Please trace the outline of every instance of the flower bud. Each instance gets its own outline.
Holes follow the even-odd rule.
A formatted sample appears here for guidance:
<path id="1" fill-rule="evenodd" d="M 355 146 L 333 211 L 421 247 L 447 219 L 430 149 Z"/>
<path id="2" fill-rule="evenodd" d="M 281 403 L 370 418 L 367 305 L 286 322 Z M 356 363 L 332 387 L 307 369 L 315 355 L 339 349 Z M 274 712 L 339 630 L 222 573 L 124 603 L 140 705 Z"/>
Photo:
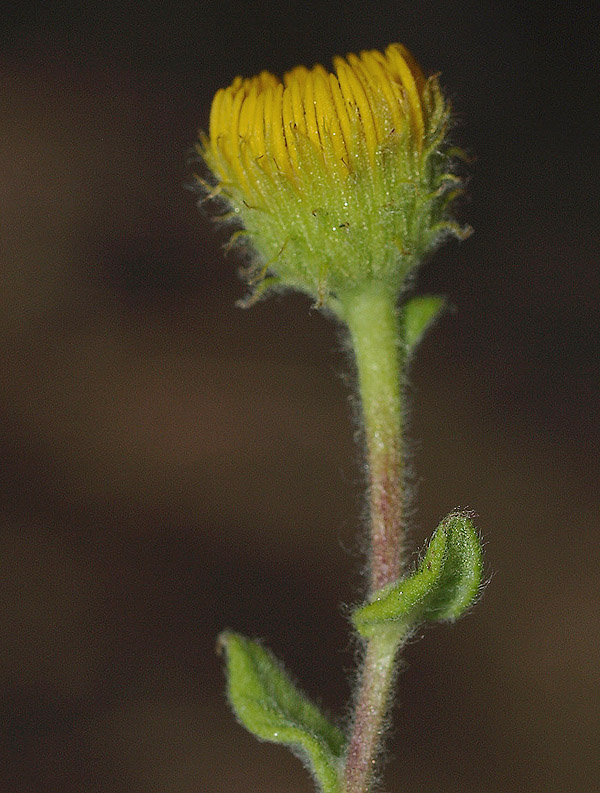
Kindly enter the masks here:
<path id="1" fill-rule="evenodd" d="M 299 65 L 280 79 L 265 70 L 253 78 L 236 77 L 230 87 L 218 91 L 212 102 L 208 137 L 202 133 L 198 151 L 213 175 L 212 184 L 202 182 L 209 198 L 224 199 L 230 210 L 223 217 L 236 220 L 239 225 L 230 242 L 243 246 L 250 262 L 245 272 L 254 300 L 273 287 L 294 288 L 310 294 L 320 306 L 342 294 L 376 281 L 399 295 L 408 275 L 447 234 L 462 235 L 461 229 L 451 220 L 450 207 L 460 185 L 447 144 L 450 110 L 440 91 L 436 75 L 427 79 L 404 46 L 392 43 L 383 53 L 372 50 L 333 59 L 334 73 L 319 65 L 309 69 Z"/>

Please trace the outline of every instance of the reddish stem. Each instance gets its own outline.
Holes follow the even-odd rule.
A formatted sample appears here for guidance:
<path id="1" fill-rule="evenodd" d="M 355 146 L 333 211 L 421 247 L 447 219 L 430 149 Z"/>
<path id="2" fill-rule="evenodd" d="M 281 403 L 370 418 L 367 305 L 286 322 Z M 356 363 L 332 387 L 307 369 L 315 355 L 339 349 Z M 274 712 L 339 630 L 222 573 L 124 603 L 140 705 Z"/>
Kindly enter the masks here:
<path id="1" fill-rule="evenodd" d="M 401 383 L 404 350 L 394 295 L 377 284 L 369 289 L 345 296 L 343 300 L 344 318 L 350 330 L 356 362 L 364 428 L 369 479 L 370 533 L 371 543 L 370 566 L 370 594 L 397 580 L 401 572 L 403 498 Z M 369 793 L 383 736 L 395 665 L 395 659 L 401 639 L 396 630 L 383 626 L 367 642 L 355 706 L 351 735 L 344 768 L 344 793 Z"/>

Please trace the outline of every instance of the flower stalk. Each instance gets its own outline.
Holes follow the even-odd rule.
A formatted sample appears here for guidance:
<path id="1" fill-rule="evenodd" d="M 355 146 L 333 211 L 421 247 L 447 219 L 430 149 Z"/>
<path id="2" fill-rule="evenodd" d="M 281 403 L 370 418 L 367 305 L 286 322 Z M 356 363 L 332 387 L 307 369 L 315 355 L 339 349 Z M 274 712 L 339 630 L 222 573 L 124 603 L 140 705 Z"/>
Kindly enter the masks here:
<path id="1" fill-rule="evenodd" d="M 355 701 L 351 735 L 345 760 L 343 778 L 343 793 L 368 793 L 371 789 L 371 783 L 377 768 L 377 760 L 384 736 L 386 719 L 391 694 L 397 655 L 400 642 L 397 632 L 385 629 L 368 640 L 365 652 L 358 695 Z"/>
<path id="2" fill-rule="evenodd" d="M 403 528 L 402 385 L 405 351 L 401 333 L 395 294 L 379 284 L 370 285 L 340 297 L 343 319 L 348 328 L 356 363 L 366 456 L 371 543 L 370 562 L 370 593 L 372 594 L 398 578 L 401 571 L 401 553 L 403 542 Z"/>
<path id="3" fill-rule="evenodd" d="M 370 535 L 369 582 L 371 596 L 400 577 L 402 566 L 403 528 L 403 473 L 402 404 L 405 345 L 402 337 L 395 295 L 376 284 L 341 298 L 343 318 L 349 330 L 356 363 L 368 477 L 368 492 Z M 396 657 L 401 638 L 397 630 L 384 626 L 377 634 L 367 639 L 344 771 L 344 793 L 365 793 L 369 788 L 381 742 L 391 688 Z"/>

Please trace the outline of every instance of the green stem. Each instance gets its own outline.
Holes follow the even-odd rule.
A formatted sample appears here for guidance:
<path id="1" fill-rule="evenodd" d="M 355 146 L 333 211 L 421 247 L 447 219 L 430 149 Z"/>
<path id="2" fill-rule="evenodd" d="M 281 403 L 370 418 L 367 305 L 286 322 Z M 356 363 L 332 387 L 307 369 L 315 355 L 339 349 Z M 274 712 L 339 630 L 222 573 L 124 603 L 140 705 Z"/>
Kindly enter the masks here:
<path id="1" fill-rule="evenodd" d="M 402 427 L 402 395 L 401 374 L 403 369 L 404 347 L 394 293 L 378 284 L 372 284 L 341 297 L 342 316 L 349 329 L 356 362 L 363 421 L 369 482 L 369 499 L 371 528 L 370 591 L 375 592 L 398 578 L 401 571 L 403 492 Z"/>
<path id="2" fill-rule="evenodd" d="M 364 428 L 369 487 L 371 548 L 370 553 L 370 594 L 399 579 L 402 566 L 403 522 L 402 375 L 404 367 L 404 346 L 394 293 L 380 284 L 373 284 L 340 296 L 341 314 L 349 329 L 356 362 Z M 396 654 L 401 641 L 398 631 L 383 627 L 366 644 L 349 745 L 344 770 L 344 793 L 369 793 L 381 743 L 392 685 Z"/>

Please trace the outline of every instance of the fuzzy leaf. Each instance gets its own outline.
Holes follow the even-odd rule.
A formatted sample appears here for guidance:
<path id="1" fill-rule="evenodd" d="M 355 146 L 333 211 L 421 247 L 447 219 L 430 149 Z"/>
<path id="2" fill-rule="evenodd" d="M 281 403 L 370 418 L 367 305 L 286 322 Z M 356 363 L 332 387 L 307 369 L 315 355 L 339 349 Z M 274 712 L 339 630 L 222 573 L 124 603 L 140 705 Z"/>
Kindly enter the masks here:
<path id="1" fill-rule="evenodd" d="M 439 317 L 447 308 L 446 298 L 435 295 L 418 295 L 410 299 L 403 308 L 407 351 L 409 355 L 413 353 L 425 335 Z"/>
<path id="2" fill-rule="evenodd" d="M 452 513 L 442 523 L 438 531 L 443 528 L 447 535 L 445 560 L 439 580 L 425 601 L 423 617 L 428 622 L 455 621 L 473 604 L 479 591 L 482 577 L 482 551 L 481 542 L 470 517 L 463 513 Z"/>
<path id="3" fill-rule="evenodd" d="M 370 602 L 356 610 L 353 615 L 353 622 L 360 634 L 366 637 L 370 636 L 377 627 L 385 624 L 396 623 L 401 634 L 407 632 L 418 622 L 424 600 L 431 594 L 440 579 L 445 558 L 447 539 L 446 533 L 438 528 L 431 539 L 425 555 L 417 570 L 412 574 L 380 590 L 374 596 Z"/>
<path id="4" fill-rule="evenodd" d="M 405 635 L 421 622 L 455 621 L 474 602 L 481 582 L 482 568 L 481 544 L 470 517 L 463 513 L 455 512 L 447 516 L 437 528 L 416 571 L 376 593 L 370 602 L 356 610 L 353 615 L 353 622 L 360 634 L 369 637 L 383 625 L 395 626 L 401 635 Z"/>
<path id="5" fill-rule="evenodd" d="M 261 740 L 287 745 L 293 751 L 300 756 L 312 772 L 323 793 L 340 793 L 339 767 L 345 746 L 345 738 L 342 732 L 325 718 L 317 706 L 296 688 L 281 664 L 272 653 L 258 642 L 229 631 L 219 636 L 219 645 L 224 649 L 227 667 L 229 701 L 240 723 Z"/>

